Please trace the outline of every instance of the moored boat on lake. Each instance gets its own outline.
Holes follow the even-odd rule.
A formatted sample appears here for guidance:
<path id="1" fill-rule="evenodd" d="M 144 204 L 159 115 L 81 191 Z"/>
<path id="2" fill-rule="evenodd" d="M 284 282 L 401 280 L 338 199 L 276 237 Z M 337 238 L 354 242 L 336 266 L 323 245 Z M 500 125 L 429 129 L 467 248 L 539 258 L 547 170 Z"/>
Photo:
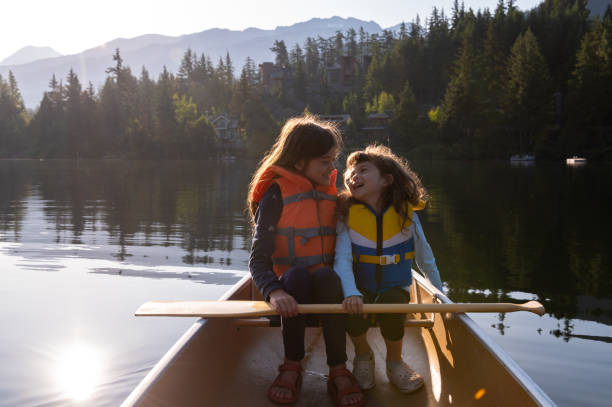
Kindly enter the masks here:
<path id="1" fill-rule="evenodd" d="M 513 162 L 534 162 L 536 158 L 534 154 L 533 153 L 530 153 L 526 154 L 519 154 L 513 155 L 510 157 L 510 161 Z"/>
<path id="2" fill-rule="evenodd" d="M 583 157 L 574 156 L 570 158 L 567 158 L 566 160 L 566 164 L 569 165 L 579 165 L 586 164 L 587 160 L 587 159 Z"/>
<path id="3" fill-rule="evenodd" d="M 370 329 L 368 335 L 376 360 L 376 387 L 366 392 L 369 406 L 416 405 L 420 406 L 475 405 L 519 406 L 554 406 L 553 402 L 526 373 L 465 314 L 446 316 L 438 314 L 411 315 L 406 322 L 403 354 L 405 359 L 425 380 L 424 388 L 410 395 L 399 393 L 387 380 L 384 367 L 385 347 L 378 329 Z M 282 338 L 278 328 L 271 327 L 270 319 L 203 318 L 194 323 L 154 367 L 122 404 L 123 407 L 138 406 L 271 406 L 265 392 L 277 373 L 277 366 L 283 359 Z M 313 327 L 306 330 L 306 356 L 304 360 L 304 381 L 297 406 L 334 406 L 327 392 L 324 342 L 320 328 Z M 411 291 L 413 302 L 450 304 L 450 300 L 417 273 L 413 273 L 415 277 Z M 245 276 L 223 296 L 221 300 L 257 300 L 261 298 L 249 276 Z M 350 370 L 353 351 L 347 339 Z"/>

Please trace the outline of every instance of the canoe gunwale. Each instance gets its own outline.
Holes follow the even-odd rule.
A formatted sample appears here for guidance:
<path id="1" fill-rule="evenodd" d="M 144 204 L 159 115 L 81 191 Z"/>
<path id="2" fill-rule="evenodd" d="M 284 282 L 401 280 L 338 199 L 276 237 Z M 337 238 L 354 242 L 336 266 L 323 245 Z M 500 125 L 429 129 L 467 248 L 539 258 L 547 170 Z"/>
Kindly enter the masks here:
<path id="1" fill-rule="evenodd" d="M 557 406 L 554 402 L 524 370 L 511 357 L 507 352 L 488 335 L 484 331 L 478 324 L 465 313 L 457 313 L 453 316 L 459 319 L 474 336 L 510 374 L 537 403 L 542 406 Z M 431 294 L 435 301 L 443 303 L 454 303 L 448 297 L 436 288 L 425 278 L 417 272 L 413 272 L 413 276 L 423 288 Z"/>
<path id="2" fill-rule="evenodd" d="M 207 322 L 207 319 L 200 318 L 192 325 L 186 331 L 172 346 L 139 383 L 126 399 L 122 402 L 121 407 L 126 407 L 138 405 L 142 397 L 146 395 L 147 391 L 154 386 L 156 381 L 161 377 L 165 369 L 172 364 L 175 360 L 179 358 L 182 352 L 193 338 L 199 333 L 200 329 L 204 328 Z M 252 276 L 248 273 L 243 277 L 219 298 L 219 300 L 228 300 L 240 290 Z"/>

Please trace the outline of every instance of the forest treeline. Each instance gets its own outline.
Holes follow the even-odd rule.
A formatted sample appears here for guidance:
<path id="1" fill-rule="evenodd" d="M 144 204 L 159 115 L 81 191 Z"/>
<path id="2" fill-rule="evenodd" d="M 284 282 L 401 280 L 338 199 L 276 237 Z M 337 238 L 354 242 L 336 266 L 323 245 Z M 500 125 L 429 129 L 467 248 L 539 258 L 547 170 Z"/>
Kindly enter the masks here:
<path id="1" fill-rule="evenodd" d="M 306 111 L 316 114 L 351 114 L 344 130 L 347 144 L 356 147 L 372 140 L 365 130 L 370 113 L 386 113 L 391 117 L 384 141 L 396 148 L 417 156 L 447 158 L 507 158 L 510 154 L 531 152 L 553 158 L 582 153 L 590 158 L 611 158 L 612 150 L 612 7 L 602 16 L 590 16 L 585 0 L 545 0 L 532 10 L 520 11 L 511 0 L 500 0 L 494 9 L 474 10 L 456 1 L 449 15 L 436 7 L 423 23 L 418 16 L 411 23 L 403 24 L 397 32 L 386 30 L 379 35 L 351 29 L 329 38 L 311 38 L 290 48 L 282 40 L 271 44 L 277 81 L 275 87 L 263 87 L 256 62 L 248 57 L 238 75 L 230 54 L 216 61 L 187 49 L 177 73 L 165 70 L 154 80 L 144 66 L 137 77 L 121 58 L 120 50 L 116 50 L 104 84 L 96 91 L 91 83 L 84 87 L 72 69 L 65 78 L 50 77 L 49 87 L 35 112 L 26 111 L 13 73 L 0 80 L 0 156 L 65 158 L 108 157 L 150 158 L 202 158 L 218 154 L 224 148 L 209 120 L 222 113 L 239 119 L 242 151 L 256 157 L 271 145 L 284 119 Z M 349 86 L 338 87 L 330 82 L 330 67 L 342 66 L 347 57 L 356 64 Z"/>

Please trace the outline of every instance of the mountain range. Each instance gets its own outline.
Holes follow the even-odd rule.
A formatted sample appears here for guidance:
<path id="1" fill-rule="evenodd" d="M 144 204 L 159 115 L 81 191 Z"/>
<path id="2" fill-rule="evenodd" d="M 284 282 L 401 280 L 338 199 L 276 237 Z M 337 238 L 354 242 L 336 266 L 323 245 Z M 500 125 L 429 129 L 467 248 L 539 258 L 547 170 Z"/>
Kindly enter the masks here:
<path id="1" fill-rule="evenodd" d="M 94 48 L 72 55 L 62 56 L 47 47 L 26 47 L 0 62 L 0 74 L 6 79 L 9 69 L 14 74 L 26 106 L 32 110 L 40 103 L 43 93 L 47 88 L 52 75 L 59 79 L 65 78 L 72 67 L 85 88 L 90 82 L 99 90 L 107 75 L 104 71 L 114 64 L 112 56 L 118 47 L 125 65 L 130 67 L 134 75 L 139 76 L 143 65 L 148 71 L 152 78 L 157 78 L 164 66 L 171 72 L 176 73 L 186 50 L 190 48 L 199 55 L 203 53 L 212 58 L 215 65 L 220 57 L 224 58 L 229 52 L 237 76 L 249 55 L 257 64 L 275 59 L 271 49 L 275 40 L 283 40 L 290 50 L 296 43 L 303 45 L 307 37 L 332 37 L 338 31 L 346 32 L 350 27 L 358 31 L 361 26 L 368 34 L 380 33 L 384 30 L 376 22 L 335 16 L 330 18 L 317 18 L 287 26 L 279 26 L 272 30 L 249 28 L 241 31 L 216 28 L 176 37 L 150 34 L 129 39 L 119 38 Z M 602 15 L 612 0 L 588 0 L 588 7 L 592 14 Z M 386 29 L 397 32 L 400 24 Z"/>
<path id="2" fill-rule="evenodd" d="M 22 48 L 13 54 L 1 61 L 0 60 L 0 65 L 18 65 L 33 62 L 37 60 L 56 57 L 61 56 L 61 54 L 49 47 L 26 46 Z"/>
<path id="3" fill-rule="evenodd" d="M 102 86 L 107 75 L 104 70 L 113 65 L 112 55 L 118 47 L 125 65 L 129 66 L 135 76 L 139 76 L 144 65 L 153 79 L 157 78 L 164 66 L 171 72 L 176 73 L 185 52 L 189 48 L 199 55 L 203 53 L 211 57 L 214 63 L 229 53 L 233 63 L 236 76 L 249 56 L 257 63 L 274 60 L 274 55 L 270 49 L 276 40 L 284 40 L 289 50 L 297 43 L 302 46 L 308 37 L 318 37 L 329 38 L 339 31 L 346 32 L 350 27 L 358 31 L 361 26 L 368 34 L 380 33 L 384 30 L 375 22 L 350 18 L 332 17 L 330 18 L 317 18 L 287 26 L 279 26 L 272 30 L 250 28 L 240 31 L 216 28 L 176 37 L 151 34 L 128 39 L 119 38 L 97 47 L 72 55 L 48 57 L 25 63 L 0 64 L 0 75 L 6 78 L 10 69 L 14 74 L 26 106 L 33 109 L 39 104 L 53 74 L 59 79 L 65 78 L 72 67 L 85 88 L 90 82 L 98 89 Z M 397 31 L 399 25 L 388 28 Z M 12 60 L 15 54 L 8 59 Z"/>

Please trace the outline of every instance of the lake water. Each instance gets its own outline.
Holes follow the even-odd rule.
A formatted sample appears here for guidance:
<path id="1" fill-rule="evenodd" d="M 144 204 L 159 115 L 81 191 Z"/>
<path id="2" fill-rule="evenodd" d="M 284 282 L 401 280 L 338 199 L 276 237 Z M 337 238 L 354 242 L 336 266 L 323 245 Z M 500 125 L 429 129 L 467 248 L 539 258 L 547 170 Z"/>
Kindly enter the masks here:
<path id="1" fill-rule="evenodd" d="M 0 343 L 0 406 L 117 406 L 194 320 L 174 318 L 134 318 L 133 312 L 142 302 L 153 299 L 215 299 L 246 274 L 250 234 L 244 208 L 246 189 L 255 161 L 161 162 L 129 161 L 72 161 L 0 160 Z M 476 320 L 560 406 L 608 406 L 612 397 L 612 266 L 610 238 L 612 227 L 612 165 L 595 163 L 573 169 L 560 163 L 538 163 L 533 166 L 513 166 L 505 162 L 416 162 L 412 164 L 431 194 L 430 204 L 421 216 L 427 237 L 434 250 L 447 294 L 455 301 L 503 301 L 539 299 L 549 311 L 544 317 L 523 313 L 472 315 Z"/>

